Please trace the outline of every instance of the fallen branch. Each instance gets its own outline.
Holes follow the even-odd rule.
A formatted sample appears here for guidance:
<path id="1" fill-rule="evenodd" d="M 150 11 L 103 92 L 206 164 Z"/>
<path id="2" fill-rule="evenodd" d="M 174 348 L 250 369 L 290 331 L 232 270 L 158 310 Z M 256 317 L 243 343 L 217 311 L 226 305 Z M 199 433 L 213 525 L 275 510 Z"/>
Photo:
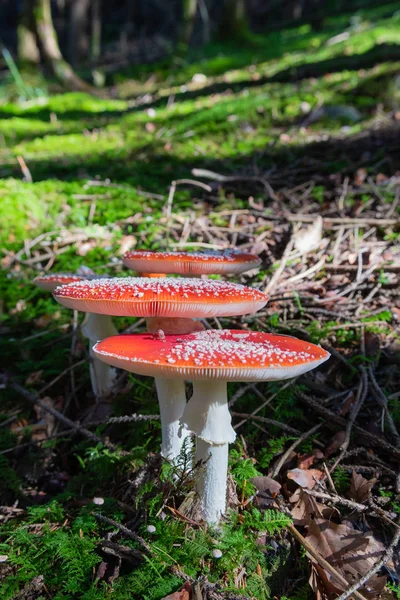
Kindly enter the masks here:
<path id="1" fill-rule="evenodd" d="M 95 513 L 95 517 L 99 520 L 117 528 L 121 533 L 130 538 L 140 543 L 146 551 L 147 553 L 151 553 L 151 548 L 143 538 L 134 532 L 123 525 L 114 520 L 104 516 L 99 513 Z"/>
<path id="2" fill-rule="evenodd" d="M 353 426 L 359 412 L 366 398 L 368 390 L 368 380 L 366 371 L 364 367 L 360 366 L 359 368 L 361 372 L 362 376 L 358 389 L 355 403 L 352 408 L 349 417 L 346 427 L 345 439 L 341 447 L 341 451 L 339 456 L 330 470 L 331 474 L 337 466 L 341 461 L 345 455 L 348 447 L 350 443 L 350 439 Z"/>
<path id="3" fill-rule="evenodd" d="M 232 416 L 245 418 L 239 424 L 234 426 L 235 429 L 240 425 L 244 423 L 248 420 L 261 422 L 271 426 L 275 426 L 285 431 L 290 434 L 298 436 L 298 435 L 302 435 L 300 431 L 284 423 L 271 419 L 264 417 L 248 414 L 247 413 L 231 412 Z"/>

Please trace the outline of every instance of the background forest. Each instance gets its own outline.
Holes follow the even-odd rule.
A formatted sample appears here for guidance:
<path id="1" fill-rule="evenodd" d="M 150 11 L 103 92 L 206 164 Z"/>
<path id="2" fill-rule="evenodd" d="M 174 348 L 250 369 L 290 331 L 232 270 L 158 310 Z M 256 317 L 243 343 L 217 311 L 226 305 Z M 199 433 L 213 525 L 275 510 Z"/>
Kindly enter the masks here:
<path id="1" fill-rule="evenodd" d="M 399 539 L 400 491 L 400 327 L 399 279 L 400 265 L 400 12 L 398 2 L 313 0 L 0 0 L 0 598 L 6 600 L 217 600 L 400 599 Z M 127 250 L 221 250 L 229 248 L 254 253 L 262 265 L 227 279 L 269 294 L 269 303 L 256 314 L 207 320 L 206 328 L 254 330 L 293 336 L 322 346 L 332 357 L 317 369 L 290 381 L 228 383 L 229 406 L 237 439 L 230 447 L 228 510 L 218 529 L 206 525 L 193 511 L 197 470 L 188 462 L 175 465 L 159 456 L 161 431 L 154 379 L 121 371 L 111 395 L 97 399 L 90 386 L 88 344 L 80 329 L 85 315 L 64 308 L 32 282 L 35 277 L 54 272 L 81 272 L 122 277 L 133 275 L 121 261 Z M 116 317 L 113 322 L 120 333 L 144 332 L 143 318 Z"/>

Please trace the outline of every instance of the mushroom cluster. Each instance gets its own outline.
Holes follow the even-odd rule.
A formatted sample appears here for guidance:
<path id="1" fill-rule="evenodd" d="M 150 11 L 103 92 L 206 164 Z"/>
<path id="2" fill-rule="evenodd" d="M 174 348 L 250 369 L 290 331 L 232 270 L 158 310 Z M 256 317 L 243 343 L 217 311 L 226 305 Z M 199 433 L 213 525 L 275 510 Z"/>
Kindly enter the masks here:
<path id="1" fill-rule="evenodd" d="M 217 524 L 226 510 L 226 490 L 228 466 L 228 445 L 236 438 L 227 404 L 227 381 L 260 381 L 281 380 L 297 376 L 316 367 L 329 358 L 329 354 L 318 346 L 290 337 L 250 331 L 205 329 L 201 320 L 213 317 L 236 316 L 257 312 L 267 303 L 268 297 L 258 290 L 235 283 L 205 279 L 206 274 L 237 274 L 258 266 L 261 262 L 258 257 L 230 250 L 219 252 L 169 252 L 135 251 L 124 255 L 124 264 L 139 273 L 142 277 L 73 279 L 53 290 L 54 298 L 64 306 L 87 313 L 93 322 L 113 316 L 145 317 L 148 333 L 117 335 L 103 328 L 96 339 L 88 333 L 91 342 L 98 342 L 90 349 L 96 363 L 100 361 L 112 368 L 121 368 L 134 373 L 154 377 L 160 406 L 162 438 L 161 454 L 173 462 L 180 456 L 185 439 L 192 433 L 196 438 L 196 463 L 201 465 L 196 484 L 203 519 L 210 524 Z M 193 395 L 187 403 L 184 380 L 193 382 Z M 191 276 L 187 278 L 150 277 L 159 273 Z"/>
<path id="2" fill-rule="evenodd" d="M 54 298 L 64 306 L 80 311 L 102 315 L 127 316 L 138 316 L 146 318 L 149 332 L 154 332 L 157 339 L 164 339 L 166 334 L 186 335 L 203 328 L 200 322 L 192 320 L 196 318 L 203 318 L 241 315 L 258 310 L 266 304 L 267 298 L 263 293 L 239 284 L 220 281 L 199 279 L 147 278 L 129 278 L 121 278 L 79 281 L 57 288 L 54 292 Z M 184 379 L 164 377 L 161 371 L 154 370 L 154 374 L 160 408 L 162 436 L 161 454 L 172 461 L 179 457 L 185 439 L 189 432 L 181 426 L 180 420 L 186 405 L 186 399 Z M 102 359 L 95 351 L 95 357 Z"/>
<path id="3" fill-rule="evenodd" d="M 207 330 L 184 335 L 166 335 L 162 338 L 148 334 L 125 335 L 112 337 L 99 342 L 94 348 L 95 355 L 109 364 L 139 374 L 151 376 L 160 375 L 164 378 L 174 380 L 189 380 L 193 382 L 193 395 L 182 411 L 181 422 L 196 435 L 196 461 L 203 464 L 196 487 L 201 503 L 202 518 L 209 524 L 217 524 L 226 507 L 226 492 L 228 461 L 228 444 L 233 442 L 236 437 L 231 421 L 227 400 L 227 381 L 260 381 L 281 380 L 297 376 L 316 367 L 329 358 L 329 354 L 318 346 L 290 337 L 257 332 L 247 332 L 240 330 Z"/>

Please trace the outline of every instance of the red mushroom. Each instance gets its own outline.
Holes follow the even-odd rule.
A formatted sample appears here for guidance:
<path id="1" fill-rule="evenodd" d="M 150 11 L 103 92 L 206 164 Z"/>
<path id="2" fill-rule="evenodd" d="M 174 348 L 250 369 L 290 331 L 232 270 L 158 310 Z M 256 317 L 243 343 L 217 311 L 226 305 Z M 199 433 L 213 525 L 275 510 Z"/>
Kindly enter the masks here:
<path id="1" fill-rule="evenodd" d="M 58 288 L 54 294 L 55 299 L 65 306 L 87 312 L 94 312 L 102 314 L 128 316 L 139 316 L 148 318 L 148 327 L 154 331 L 161 329 L 164 333 L 168 333 L 168 328 L 184 333 L 193 332 L 193 322 L 190 318 L 203 318 L 217 316 L 241 315 L 258 310 L 266 304 L 268 296 L 258 291 L 241 285 L 219 281 L 195 279 L 173 279 L 117 278 L 108 280 L 83 281 Z M 156 378 L 156 383 L 160 405 L 162 432 L 162 455 L 173 460 L 179 455 L 185 434 L 177 435 L 181 427 L 179 421 L 186 404 L 184 383 L 181 378 L 165 378 L 160 373 Z"/>
<path id="2" fill-rule="evenodd" d="M 155 273 L 160 272 L 168 274 L 182 274 L 192 276 L 207 274 L 238 274 L 259 266 L 262 262 L 257 256 L 232 249 L 225 249 L 227 250 L 192 252 L 181 251 L 169 252 L 158 252 L 146 250 L 138 250 L 127 252 L 123 258 L 123 262 L 127 267 L 131 268 L 140 273 L 149 272 Z"/>
<path id="3" fill-rule="evenodd" d="M 209 330 L 180 336 L 168 335 L 161 339 L 148 335 L 117 336 L 99 342 L 94 348 L 95 355 L 109 364 L 144 375 L 193 381 L 193 395 L 185 407 L 181 420 L 197 437 L 196 459 L 203 462 L 202 472 L 197 484 L 204 519 L 209 523 L 217 523 L 226 508 L 226 487 L 228 456 L 228 444 L 235 440 L 236 434 L 232 427 L 227 401 L 227 381 L 256 381 L 281 380 L 297 376 L 318 366 L 329 358 L 329 353 L 318 346 L 292 337 L 256 332 L 247 332 L 231 330 Z"/>

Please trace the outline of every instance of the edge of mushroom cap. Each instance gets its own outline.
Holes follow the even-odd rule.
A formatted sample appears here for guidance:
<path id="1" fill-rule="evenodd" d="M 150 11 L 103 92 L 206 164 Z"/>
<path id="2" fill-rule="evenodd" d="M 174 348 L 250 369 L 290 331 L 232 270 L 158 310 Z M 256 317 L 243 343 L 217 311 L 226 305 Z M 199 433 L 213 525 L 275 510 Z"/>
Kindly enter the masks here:
<path id="1" fill-rule="evenodd" d="M 209 280 L 184 278 L 157 278 L 128 277 L 124 278 L 100 279 L 83 280 L 56 288 L 53 293 L 55 300 L 66 307 L 86 312 L 92 312 L 114 316 L 163 317 L 177 318 L 176 317 L 194 318 L 220 316 L 236 316 L 251 313 L 261 309 L 268 302 L 268 296 L 260 291 L 240 284 L 216 280 Z"/>
<path id="2" fill-rule="evenodd" d="M 260 266 L 262 261 L 258 256 L 233 249 L 227 249 L 219 251 L 206 251 L 190 252 L 182 251 L 160 252 L 145 250 L 140 250 L 130 251 L 124 254 L 123 259 L 124 265 L 139 272 L 163 270 L 163 272 L 171 274 L 238 274 L 245 271 Z"/>
<path id="3" fill-rule="evenodd" d="M 161 341 L 148 334 L 138 334 L 131 336 L 116 336 L 99 342 L 93 349 L 99 359 L 123 369 L 140 374 L 150 376 L 160 376 L 171 379 L 175 378 L 196 381 L 216 380 L 229 381 L 264 381 L 281 380 L 295 377 L 315 368 L 330 358 L 330 354 L 319 346 L 288 336 L 264 334 L 265 346 L 259 343 L 261 355 L 264 351 L 264 361 L 271 351 L 276 353 L 277 358 L 273 364 L 265 364 L 261 366 L 245 366 L 243 352 L 239 357 L 238 364 L 218 365 L 212 365 L 212 353 L 210 349 L 198 366 L 185 365 L 185 359 L 177 364 L 177 355 L 173 351 L 173 343 L 169 347 L 169 354 L 161 355 L 162 349 L 168 347 L 163 345 L 171 342 L 171 338 L 178 344 L 190 340 L 194 347 L 202 337 L 215 334 L 244 334 L 240 331 L 230 330 L 207 331 L 179 336 L 168 335 Z M 282 357 L 282 351 L 277 344 L 273 348 L 273 342 L 292 340 L 302 347 L 302 358 L 294 364 L 289 364 L 296 359 L 296 351 L 285 350 L 288 360 L 284 363 Z M 136 357 L 130 347 L 130 355 L 122 350 L 117 349 L 119 344 L 129 348 L 134 341 L 145 342 L 146 351 L 150 351 L 152 339 L 155 343 L 152 350 L 155 358 L 140 356 L 136 350 Z M 316 355 L 310 357 L 310 350 Z M 186 351 L 180 348 L 179 353 Z M 261 332 L 248 332 L 253 333 L 261 334 Z"/>
<path id="4" fill-rule="evenodd" d="M 75 283 L 82 280 L 86 279 L 86 276 L 77 275 L 72 273 L 54 273 L 56 274 L 49 273 L 49 274 L 38 276 L 33 279 L 33 283 L 40 289 L 46 291 L 54 291 L 58 287 L 71 283 Z"/>

